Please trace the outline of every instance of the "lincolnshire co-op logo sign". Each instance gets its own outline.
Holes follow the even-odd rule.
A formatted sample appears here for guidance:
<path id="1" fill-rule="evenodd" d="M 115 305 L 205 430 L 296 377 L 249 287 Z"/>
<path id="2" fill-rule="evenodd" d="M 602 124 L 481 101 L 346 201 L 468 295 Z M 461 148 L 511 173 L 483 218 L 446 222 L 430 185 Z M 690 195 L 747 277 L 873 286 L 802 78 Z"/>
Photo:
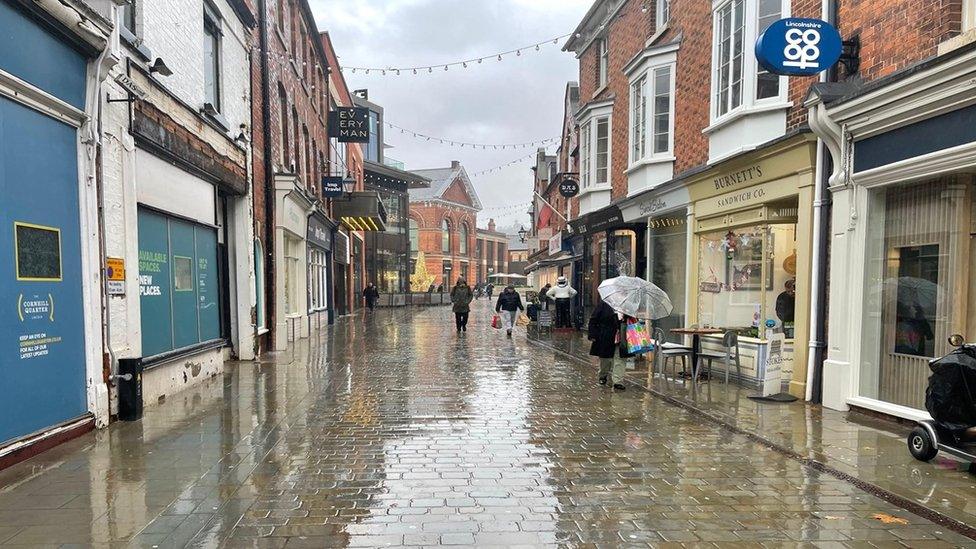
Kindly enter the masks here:
<path id="1" fill-rule="evenodd" d="M 800 18 L 786 18 L 772 23 L 757 39 L 755 53 L 758 61 L 763 68 L 775 74 L 794 76 L 808 76 L 817 74 L 830 68 L 839 60 L 843 47 L 843 42 L 837 30 L 827 22 L 818 19 Z"/>

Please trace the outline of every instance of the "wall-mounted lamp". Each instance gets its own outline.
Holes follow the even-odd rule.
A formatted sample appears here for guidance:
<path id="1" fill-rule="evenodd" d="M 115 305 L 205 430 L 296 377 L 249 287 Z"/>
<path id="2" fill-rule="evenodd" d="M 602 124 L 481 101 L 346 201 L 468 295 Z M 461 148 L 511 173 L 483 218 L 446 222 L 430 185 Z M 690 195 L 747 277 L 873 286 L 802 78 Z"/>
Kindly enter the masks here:
<path id="1" fill-rule="evenodd" d="M 166 77 L 171 76 L 173 72 L 165 63 L 160 57 L 157 57 L 153 63 L 149 68 L 150 74 L 158 73 L 159 74 Z"/>

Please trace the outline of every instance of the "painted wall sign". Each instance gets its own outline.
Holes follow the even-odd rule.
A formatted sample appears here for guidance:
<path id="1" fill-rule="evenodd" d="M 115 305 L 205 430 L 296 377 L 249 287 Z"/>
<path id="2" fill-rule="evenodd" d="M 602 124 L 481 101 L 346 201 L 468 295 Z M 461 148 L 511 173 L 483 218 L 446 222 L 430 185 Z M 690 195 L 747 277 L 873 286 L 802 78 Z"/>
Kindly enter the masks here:
<path id="1" fill-rule="evenodd" d="M 323 196 L 329 198 L 336 198 L 341 197 L 344 193 L 344 189 L 343 184 L 344 178 L 335 176 L 323 176 L 321 187 Z"/>
<path id="2" fill-rule="evenodd" d="M 793 76 L 808 76 L 817 74 L 830 68 L 839 60 L 844 45 L 837 29 L 828 23 L 819 19 L 799 18 L 786 18 L 772 23 L 757 39 L 755 47 L 755 55 L 761 66 L 775 74 Z"/>
<path id="3" fill-rule="evenodd" d="M 329 115 L 329 135 L 344 143 L 368 143 L 370 138 L 369 123 L 369 109 L 354 107 L 336 107 Z"/>
<path id="4" fill-rule="evenodd" d="M 565 177 L 559 184 L 559 191 L 562 196 L 568 198 L 576 196 L 580 190 L 579 181 L 574 177 Z"/>
<path id="5" fill-rule="evenodd" d="M 753 183 L 762 178 L 763 174 L 762 166 L 758 163 L 757 165 L 748 167 L 738 171 L 716 177 L 713 180 L 716 190 L 722 190 L 731 188 L 744 183 Z"/>

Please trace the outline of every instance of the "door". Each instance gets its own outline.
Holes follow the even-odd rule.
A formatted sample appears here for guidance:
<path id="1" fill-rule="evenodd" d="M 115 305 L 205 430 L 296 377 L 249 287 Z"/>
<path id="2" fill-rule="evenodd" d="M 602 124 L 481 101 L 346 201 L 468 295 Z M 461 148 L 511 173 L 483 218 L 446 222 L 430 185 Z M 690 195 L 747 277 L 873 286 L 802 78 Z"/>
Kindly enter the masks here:
<path id="1" fill-rule="evenodd" d="M 0 217 L 0 312 L 0 434 L 0 444 L 86 414 L 85 352 L 80 239 L 76 129 L 7 99 L 0 98 Z"/>

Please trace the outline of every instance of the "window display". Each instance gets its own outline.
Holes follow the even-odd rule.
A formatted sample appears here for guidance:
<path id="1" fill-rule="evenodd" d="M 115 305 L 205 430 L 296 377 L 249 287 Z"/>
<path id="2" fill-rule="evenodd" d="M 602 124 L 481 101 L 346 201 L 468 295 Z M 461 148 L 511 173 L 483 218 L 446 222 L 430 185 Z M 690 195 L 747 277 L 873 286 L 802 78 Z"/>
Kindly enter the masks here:
<path id="1" fill-rule="evenodd" d="M 860 375 L 860 396 L 920 409 L 924 407 L 925 389 L 929 373 L 928 360 L 948 352 L 947 337 L 954 332 L 971 337 L 966 295 L 971 291 L 968 254 L 972 240 L 969 222 L 974 193 L 973 185 L 952 178 L 875 190 L 869 197 L 863 320 L 862 334 L 863 346 Z"/>

